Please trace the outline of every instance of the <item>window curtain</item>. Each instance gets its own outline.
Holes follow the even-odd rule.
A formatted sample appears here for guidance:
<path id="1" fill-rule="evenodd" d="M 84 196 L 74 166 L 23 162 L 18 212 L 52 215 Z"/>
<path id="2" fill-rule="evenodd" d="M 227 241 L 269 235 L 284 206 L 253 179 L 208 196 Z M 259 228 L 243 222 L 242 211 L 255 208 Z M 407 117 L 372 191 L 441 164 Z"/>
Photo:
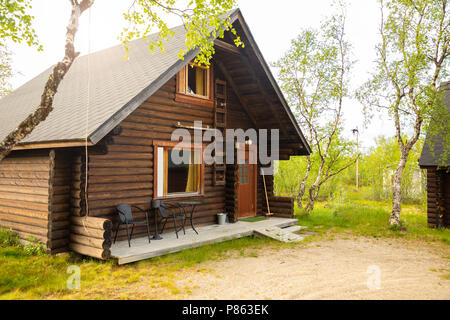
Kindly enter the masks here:
<path id="1" fill-rule="evenodd" d="M 193 151 L 192 150 L 189 166 L 188 176 L 186 188 L 186 192 L 190 192 L 190 193 L 199 191 L 198 188 L 200 176 L 200 165 L 195 164 L 194 160 L 195 152 Z"/>
<path id="2" fill-rule="evenodd" d="M 205 85 L 205 74 L 204 69 L 197 67 L 196 70 L 196 94 L 204 96 L 206 96 L 205 88 L 204 83 Z"/>

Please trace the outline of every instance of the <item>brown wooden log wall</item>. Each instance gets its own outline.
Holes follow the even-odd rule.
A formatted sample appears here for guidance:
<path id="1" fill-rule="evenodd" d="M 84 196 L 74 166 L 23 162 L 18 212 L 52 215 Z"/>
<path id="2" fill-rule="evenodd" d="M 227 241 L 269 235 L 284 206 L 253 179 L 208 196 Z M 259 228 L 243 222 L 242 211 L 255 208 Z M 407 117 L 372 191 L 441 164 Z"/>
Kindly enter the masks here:
<path id="1" fill-rule="evenodd" d="M 449 227 L 450 223 L 450 174 L 448 170 L 439 170 L 429 167 L 427 170 L 427 212 L 428 226 L 433 228 L 440 227 Z"/>
<path id="2" fill-rule="evenodd" d="M 12 229 L 19 234 L 21 239 L 27 240 L 32 236 L 47 246 L 50 234 L 49 230 L 50 216 L 49 206 L 50 174 L 52 164 L 49 150 L 45 151 L 13 152 L 6 158 L 0 162 L 0 226 Z"/>
<path id="3" fill-rule="evenodd" d="M 290 218 L 294 218 L 294 199 L 289 197 L 280 197 L 274 195 L 274 181 L 273 176 L 265 176 L 266 182 L 267 193 L 269 201 L 270 211 L 275 217 Z M 266 197 L 264 193 L 264 186 L 261 182 L 260 190 L 262 190 L 257 194 L 261 195 L 261 199 L 257 199 L 262 203 L 260 207 L 262 210 L 262 215 L 268 212 Z M 260 174 L 260 181 L 263 177 Z"/>
<path id="4" fill-rule="evenodd" d="M 19 151 L 13 152 L 0 163 L 0 225 L 11 229 L 18 233 L 21 239 L 26 240 L 33 238 L 41 242 L 46 246 L 49 253 L 55 253 L 67 251 L 68 240 L 69 214 L 70 204 L 69 200 L 70 194 L 70 165 L 69 152 L 58 152 L 48 150 Z"/>
<path id="5" fill-rule="evenodd" d="M 67 149 L 63 150 L 59 150 L 51 151 L 50 155 L 54 159 L 53 161 L 54 165 L 51 171 L 50 184 L 50 214 L 51 218 L 49 228 L 50 226 L 51 236 L 49 240 L 52 254 L 68 251 L 69 237 L 70 217 L 72 178 L 72 166 L 74 155 L 74 151 Z"/>
<path id="6" fill-rule="evenodd" d="M 443 201 L 444 211 L 445 209 L 444 218 L 444 226 L 449 228 L 450 224 L 450 173 L 448 170 L 442 173 L 443 177 L 442 178 L 443 190 L 443 194 L 444 198 Z"/>

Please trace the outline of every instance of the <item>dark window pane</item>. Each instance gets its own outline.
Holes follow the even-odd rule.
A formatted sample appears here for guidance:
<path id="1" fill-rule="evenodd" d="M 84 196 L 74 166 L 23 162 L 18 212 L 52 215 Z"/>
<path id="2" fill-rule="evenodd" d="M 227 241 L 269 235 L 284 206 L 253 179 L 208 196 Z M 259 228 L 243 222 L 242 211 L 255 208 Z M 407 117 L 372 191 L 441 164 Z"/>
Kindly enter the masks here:
<path id="1" fill-rule="evenodd" d="M 199 190 L 200 166 L 193 163 L 194 152 L 189 150 L 178 150 L 174 149 L 172 150 L 168 150 L 167 179 L 167 194 L 181 193 L 198 192 Z M 182 159 L 182 163 L 175 163 L 176 157 L 180 157 Z"/>
<path id="2" fill-rule="evenodd" d="M 196 67 L 188 66 L 188 93 L 197 95 L 206 96 L 207 96 L 207 70 L 202 68 Z"/>

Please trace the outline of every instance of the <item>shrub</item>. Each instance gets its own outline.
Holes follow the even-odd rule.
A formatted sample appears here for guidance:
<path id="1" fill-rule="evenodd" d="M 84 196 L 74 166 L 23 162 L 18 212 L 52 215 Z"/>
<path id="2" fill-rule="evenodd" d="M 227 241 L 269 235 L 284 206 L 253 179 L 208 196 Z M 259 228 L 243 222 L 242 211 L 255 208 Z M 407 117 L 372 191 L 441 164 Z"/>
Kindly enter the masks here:
<path id="1" fill-rule="evenodd" d="M 34 256 L 41 255 L 46 253 L 46 250 L 42 243 L 37 240 L 37 239 L 31 236 L 27 239 L 29 243 L 23 247 L 25 253 L 30 256 Z"/>
<path id="2" fill-rule="evenodd" d="M 5 247 L 16 246 L 20 246 L 20 243 L 18 234 L 9 229 L 0 228 L 0 246 Z"/>

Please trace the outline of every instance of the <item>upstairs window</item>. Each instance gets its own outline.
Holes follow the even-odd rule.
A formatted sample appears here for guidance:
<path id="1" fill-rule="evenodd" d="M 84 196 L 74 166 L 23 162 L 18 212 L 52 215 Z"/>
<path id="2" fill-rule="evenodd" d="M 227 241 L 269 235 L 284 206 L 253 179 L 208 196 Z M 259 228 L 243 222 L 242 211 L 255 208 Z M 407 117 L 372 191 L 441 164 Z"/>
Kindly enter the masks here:
<path id="1" fill-rule="evenodd" d="M 208 74 L 208 69 L 203 68 L 198 66 L 194 66 L 190 65 L 192 66 L 188 66 L 187 79 L 188 86 L 187 87 L 187 93 L 193 95 L 205 97 L 209 97 Z"/>
<path id="2" fill-rule="evenodd" d="M 191 63 L 190 63 L 179 71 L 177 78 L 177 92 L 175 100 L 179 102 L 209 106 L 213 107 L 213 96 L 211 88 L 212 75 L 211 68 L 208 68 Z"/>

